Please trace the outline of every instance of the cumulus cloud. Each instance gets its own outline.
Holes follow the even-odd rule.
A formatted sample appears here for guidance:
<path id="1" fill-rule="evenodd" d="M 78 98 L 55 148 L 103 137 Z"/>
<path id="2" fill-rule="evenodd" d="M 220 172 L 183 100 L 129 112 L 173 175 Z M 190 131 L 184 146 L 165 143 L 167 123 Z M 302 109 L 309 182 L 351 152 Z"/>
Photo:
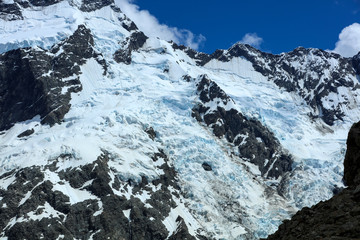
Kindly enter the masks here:
<path id="1" fill-rule="evenodd" d="M 241 43 L 248 44 L 256 48 L 260 48 L 261 43 L 262 45 L 263 39 L 260 37 L 255 33 L 247 33 L 242 39 L 240 42 Z"/>
<path id="2" fill-rule="evenodd" d="M 116 3 L 121 9 L 138 27 L 142 31 L 149 37 L 158 37 L 168 41 L 172 40 L 177 43 L 185 45 L 197 50 L 199 47 L 206 39 L 203 35 L 194 35 L 191 31 L 184 29 L 179 29 L 175 27 L 170 27 L 164 24 L 159 23 L 158 19 L 152 15 L 149 11 L 145 10 L 140 10 L 138 5 L 134 4 L 132 0 L 115 0 Z"/>
<path id="3" fill-rule="evenodd" d="M 339 35 L 339 39 L 334 50 L 333 51 L 345 57 L 351 57 L 358 53 L 360 50 L 360 24 L 358 23 L 353 23 L 353 24 L 349 26 L 344 28 Z"/>

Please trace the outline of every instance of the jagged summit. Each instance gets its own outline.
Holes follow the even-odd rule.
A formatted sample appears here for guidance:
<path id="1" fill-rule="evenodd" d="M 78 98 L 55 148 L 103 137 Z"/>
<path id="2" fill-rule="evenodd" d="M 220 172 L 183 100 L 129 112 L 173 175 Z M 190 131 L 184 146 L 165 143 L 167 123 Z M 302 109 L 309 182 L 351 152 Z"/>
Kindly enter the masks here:
<path id="1" fill-rule="evenodd" d="M 236 43 L 227 50 L 217 50 L 211 54 L 199 53 L 189 48 L 173 44 L 174 49 L 181 49 L 190 57 L 194 59 L 198 65 L 205 66 L 212 66 L 218 62 L 230 62 L 237 58 L 243 58 L 250 62 L 255 71 L 259 72 L 273 82 L 280 88 L 289 92 L 293 92 L 302 98 L 314 109 L 310 115 L 314 118 L 320 118 L 329 125 L 333 125 L 336 120 L 343 121 L 343 108 L 348 108 L 353 109 L 356 105 L 352 104 L 357 101 L 355 96 L 347 94 L 348 98 L 344 99 L 342 87 L 355 90 L 359 88 L 359 81 L 355 76 L 359 74 L 358 64 L 359 54 L 351 58 L 346 58 L 342 57 L 338 54 L 319 49 L 299 47 L 288 53 L 284 53 L 277 55 L 263 52 L 249 45 L 240 43 Z"/>
<path id="2" fill-rule="evenodd" d="M 219 50 L 211 54 L 200 53 L 190 48 L 145 35 L 112 1 L 8 1 L 1 1 L 0 13 L 0 237 L 10 239 L 35 238 L 60 239 L 259 239 L 274 233 L 284 218 L 290 218 L 296 211 L 332 197 L 343 185 L 343 160 L 347 130 L 360 117 L 358 79 L 359 55 L 349 58 L 315 49 L 298 48 L 289 53 L 274 55 L 262 52 L 248 45 L 237 44 L 226 50 Z"/>
<path id="3" fill-rule="evenodd" d="M 0 12 L 0 18 L 8 21 L 23 20 L 24 18 L 22 11 L 23 9 L 41 7 L 45 7 L 53 5 L 63 1 L 67 1 L 70 4 L 78 7 L 81 11 L 88 12 L 94 11 L 100 9 L 105 6 L 114 5 L 114 0 L 84 0 L 78 1 L 68 0 L 9 0 L 1 0 L 0 7 L 1 5 Z"/>

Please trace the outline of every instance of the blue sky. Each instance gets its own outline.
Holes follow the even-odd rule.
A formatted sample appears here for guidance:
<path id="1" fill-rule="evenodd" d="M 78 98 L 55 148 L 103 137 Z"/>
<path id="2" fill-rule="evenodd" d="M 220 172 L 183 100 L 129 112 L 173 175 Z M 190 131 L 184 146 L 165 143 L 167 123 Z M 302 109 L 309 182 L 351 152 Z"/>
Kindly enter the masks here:
<path id="1" fill-rule="evenodd" d="M 266 52 L 278 53 L 290 51 L 299 46 L 334 50 L 338 41 L 338 49 L 351 55 L 355 51 L 360 51 L 360 25 L 355 25 L 360 22 L 360 0 L 296 0 L 286 1 L 280 0 L 276 1 L 262 0 L 241 0 L 203 1 L 189 0 L 175 1 L 155 0 L 151 1 L 147 0 L 118 0 L 124 4 L 136 6 L 138 13 L 146 13 L 155 19 L 160 26 L 167 27 L 174 35 L 175 41 L 183 43 L 204 52 L 210 53 L 217 49 L 226 49 L 238 41 L 248 42 Z M 139 25 L 147 21 L 145 17 L 137 20 L 133 13 L 123 11 L 131 18 Z M 339 41 L 339 35 L 344 29 L 343 41 Z M 345 48 L 344 43 L 355 49 L 349 50 Z M 166 37 L 165 29 L 161 37 Z M 350 29 L 345 29 L 350 26 Z"/>

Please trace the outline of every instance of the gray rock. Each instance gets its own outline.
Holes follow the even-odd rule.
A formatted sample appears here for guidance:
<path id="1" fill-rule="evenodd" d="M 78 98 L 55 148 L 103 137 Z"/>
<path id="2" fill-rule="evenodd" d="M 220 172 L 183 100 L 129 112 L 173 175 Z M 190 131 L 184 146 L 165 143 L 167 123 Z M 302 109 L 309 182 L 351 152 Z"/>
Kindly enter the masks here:
<path id="1" fill-rule="evenodd" d="M 153 141 L 156 137 L 156 133 L 152 127 L 149 127 L 145 129 L 145 131 L 149 136 Z"/>
<path id="2" fill-rule="evenodd" d="M 114 54 L 114 60 L 119 63 L 124 63 L 128 65 L 130 64 L 132 60 L 131 57 L 131 53 L 140 49 L 145 43 L 148 38 L 143 32 L 139 31 L 135 31 L 122 43 L 123 47 L 122 49 L 117 50 Z"/>
<path id="3" fill-rule="evenodd" d="M 200 122 L 203 122 L 212 129 L 214 135 L 220 138 L 225 137 L 227 141 L 238 147 L 240 153 L 240 157 L 247 159 L 258 166 L 262 176 L 269 178 L 277 178 L 287 172 L 292 171 L 292 157 L 282 150 L 281 145 L 272 132 L 255 119 L 248 119 L 235 109 L 226 110 L 219 106 L 221 102 L 224 106 L 233 101 L 217 84 L 209 79 L 205 75 L 200 77 L 197 89 L 200 101 L 193 109 L 192 116 Z M 210 104 L 218 104 L 217 109 L 212 111 L 206 106 Z"/>
<path id="4" fill-rule="evenodd" d="M 90 164 L 58 171 L 58 164 L 62 164 L 63 159 L 76 161 L 75 156 L 68 154 L 63 154 L 52 160 L 53 162 L 44 167 L 30 167 L 13 171 L 0 176 L 0 179 L 15 178 L 6 190 L 0 189 L 1 198 L 0 205 L 0 238 L 17 239 L 57 239 L 61 234 L 66 239 L 93 239 L 97 240 L 114 239 L 166 239 L 170 237 L 167 229 L 162 222 L 176 206 L 174 199 L 179 197 L 181 193 L 176 180 L 176 172 L 169 164 L 169 160 L 164 151 L 160 150 L 154 153 L 153 160 L 158 161 L 161 157 L 165 163 L 158 167 L 164 172 L 159 178 L 150 182 L 143 176 L 141 182 L 133 182 L 128 179 L 119 180 L 118 178 L 113 179 L 109 176 L 116 176 L 117 173 L 110 169 L 108 164 L 112 156 L 105 152 Z M 99 199 L 88 199 L 71 205 L 69 196 L 54 189 L 54 183 L 48 180 L 44 181 L 43 170 L 51 170 L 53 174 L 58 175 L 62 182 L 55 184 L 67 184 L 76 189 L 85 190 L 97 197 Z M 171 237 L 178 240 L 182 236 L 186 239 L 195 239 L 189 234 L 186 224 L 182 222 L 179 226 L 179 232 Z M 115 194 L 113 189 L 128 189 L 130 184 L 132 188 L 131 197 L 127 198 Z M 35 220 L 28 217 L 31 215 L 40 215 L 46 211 L 54 211 L 45 207 L 48 203 L 57 213 Z M 147 206 L 136 195 L 145 192 L 151 196 L 146 202 Z M 28 219 L 5 228 L 11 220 L 20 218 Z M 125 210 L 130 210 L 129 220 L 124 213 Z M 159 190 L 153 191 L 155 185 Z M 22 200 L 27 196 L 26 201 Z"/>
<path id="5" fill-rule="evenodd" d="M 8 129 L 14 125 L 14 123 L 31 119 L 40 114 L 42 124 L 46 124 L 53 125 L 61 122 L 65 114 L 69 111 L 70 107 L 71 93 L 75 93 L 82 90 L 82 86 L 78 76 L 68 81 L 62 81 L 63 78 L 67 78 L 71 76 L 80 74 L 80 66 L 84 64 L 88 58 L 95 58 L 104 68 L 106 72 L 106 64 L 102 59 L 100 54 L 96 53 L 93 47 L 94 42 L 90 31 L 85 26 L 80 25 L 73 35 L 67 39 L 51 48 L 49 51 L 29 48 L 13 50 L 0 55 L 0 60 L 2 63 L 0 66 L 0 94 L 2 97 L 0 100 L 0 130 Z M 66 87 L 67 91 L 63 93 L 62 89 Z M 61 49 L 61 53 L 56 55 Z"/>
<path id="6" fill-rule="evenodd" d="M 97 10 L 115 3 L 114 2 L 113 0 L 83 0 L 81 5 L 80 10 L 85 12 L 89 12 Z"/>
<path id="7" fill-rule="evenodd" d="M 212 169 L 211 165 L 207 164 L 209 163 L 204 162 L 203 164 L 202 162 L 202 166 L 205 171 L 212 171 Z"/>
<path id="8" fill-rule="evenodd" d="M 17 137 L 20 138 L 26 137 L 31 135 L 36 131 L 33 129 L 29 129 L 25 131 L 18 135 Z"/>
<path id="9" fill-rule="evenodd" d="M 16 3 L 10 4 L 5 4 L 4 2 L 0 2 L 0 19 L 2 19 L 6 21 L 22 20 L 23 18 L 22 12 L 21 11 L 19 7 Z"/>

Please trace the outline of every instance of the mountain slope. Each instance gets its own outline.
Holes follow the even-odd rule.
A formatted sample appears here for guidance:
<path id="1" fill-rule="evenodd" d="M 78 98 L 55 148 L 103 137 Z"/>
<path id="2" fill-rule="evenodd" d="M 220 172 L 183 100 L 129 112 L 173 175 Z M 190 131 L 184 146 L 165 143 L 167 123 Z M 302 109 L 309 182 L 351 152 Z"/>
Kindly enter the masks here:
<path id="1" fill-rule="evenodd" d="M 360 123 L 358 122 L 350 129 L 347 141 L 347 149 L 344 161 L 344 179 L 347 183 L 348 187 L 327 201 L 321 202 L 310 208 L 305 208 L 300 211 L 289 220 L 284 221 L 277 232 L 267 238 L 270 239 L 322 239 L 326 238 L 347 239 L 358 239 L 360 226 L 360 185 L 359 148 L 360 150 L 359 139 Z"/>
<path id="2" fill-rule="evenodd" d="M 0 40 L 1 127 L 0 138 L 0 193 L 1 237 L 20 240 L 26 236 L 51 239 L 194 239 L 258 239 L 274 232 L 283 220 L 290 217 L 299 209 L 330 198 L 342 184 L 344 148 L 347 130 L 358 116 L 359 97 L 357 88 L 358 56 L 347 59 L 315 49 L 296 49 L 293 53 L 274 55 L 263 53 L 246 45 L 236 44 L 228 50 L 220 50 L 210 55 L 155 38 L 149 38 L 110 1 L 26 1 L 2 2 L 1 26 L 3 34 Z M 325 71 L 328 77 L 318 77 Z"/>

